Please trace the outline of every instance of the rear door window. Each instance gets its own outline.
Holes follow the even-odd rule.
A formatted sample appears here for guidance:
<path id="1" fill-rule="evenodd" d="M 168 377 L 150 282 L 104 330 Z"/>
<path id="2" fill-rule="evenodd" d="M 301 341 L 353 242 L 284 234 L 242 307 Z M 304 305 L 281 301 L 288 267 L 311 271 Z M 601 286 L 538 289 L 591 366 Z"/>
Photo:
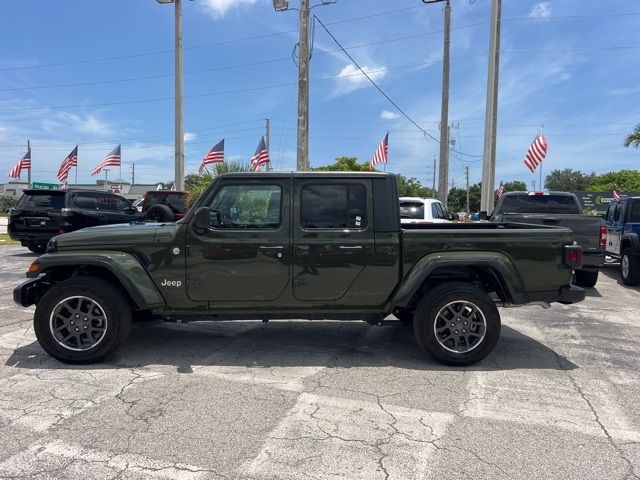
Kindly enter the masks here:
<path id="1" fill-rule="evenodd" d="M 630 210 L 628 215 L 627 222 L 634 223 L 640 223 L 640 200 L 634 200 L 628 205 L 628 209 L 630 206 Z"/>
<path id="2" fill-rule="evenodd" d="M 364 229 L 367 225 L 366 203 L 367 199 L 365 186 L 358 184 L 307 184 L 302 188 L 301 199 L 301 226 L 306 229 Z"/>
<path id="3" fill-rule="evenodd" d="M 65 207 L 65 194 L 63 193 L 56 194 L 44 193 L 33 193 L 29 194 L 24 194 L 20 199 L 16 207 L 19 209 L 53 209 L 58 210 Z"/>

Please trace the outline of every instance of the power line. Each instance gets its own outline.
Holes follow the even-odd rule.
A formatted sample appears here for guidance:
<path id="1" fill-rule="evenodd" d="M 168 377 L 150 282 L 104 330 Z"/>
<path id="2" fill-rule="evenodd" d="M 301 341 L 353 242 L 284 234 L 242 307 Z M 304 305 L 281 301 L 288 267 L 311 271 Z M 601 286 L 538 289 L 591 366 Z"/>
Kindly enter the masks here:
<path id="1" fill-rule="evenodd" d="M 173 53 L 174 49 L 167 49 L 126 55 L 107 57 L 86 59 L 64 62 L 17 67 L 3 68 L 0 71 L 9 71 L 34 69 L 75 65 L 89 63 L 95 63 L 128 59 L 138 58 L 146 56 L 153 56 Z M 184 47 L 183 50 L 193 50 L 228 45 L 252 40 L 256 40 L 284 35 L 297 32 L 297 28 L 292 30 L 287 30 L 223 41 L 207 43 L 192 46 Z M 424 8 L 423 4 L 361 16 L 330 22 L 329 25 L 361 20 L 380 16 L 384 16 L 417 8 Z"/>

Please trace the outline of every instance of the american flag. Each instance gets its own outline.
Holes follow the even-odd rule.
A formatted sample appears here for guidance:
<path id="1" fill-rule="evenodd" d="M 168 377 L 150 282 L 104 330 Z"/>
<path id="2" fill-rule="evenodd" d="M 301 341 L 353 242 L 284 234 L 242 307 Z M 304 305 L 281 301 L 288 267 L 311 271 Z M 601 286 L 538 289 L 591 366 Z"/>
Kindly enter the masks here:
<path id="1" fill-rule="evenodd" d="M 620 192 L 616 189 L 614 189 L 613 192 L 614 201 L 616 202 L 620 202 L 621 198 L 621 192 Z"/>
<path id="2" fill-rule="evenodd" d="M 547 141 L 542 132 L 533 142 L 529 148 L 525 157 L 524 162 L 525 166 L 533 173 L 537 167 L 537 166 L 541 164 L 546 155 L 548 147 Z"/>
<path id="3" fill-rule="evenodd" d="M 496 191 L 496 197 L 499 198 L 504 194 L 504 186 L 502 181 L 501 181 L 499 186 L 497 190 Z"/>
<path id="4" fill-rule="evenodd" d="M 257 171 L 261 166 L 269 163 L 270 161 L 268 150 L 267 151 L 265 140 L 263 135 L 259 142 L 256 150 L 250 161 L 251 166 L 253 171 Z"/>
<path id="5" fill-rule="evenodd" d="M 388 158 L 388 137 L 389 133 L 387 132 L 385 136 L 379 145 L 373 156 L 372 160 L 371 160 L 369 169 L 374 170 L 377 164 L 382 163 L 386 165 Z"/>
<path id="6" fill-rule="evenodd" d="M 221 141 L 212 147 L 203 159 L 201 164 L 199 168 L 199 173 L 203 173 L 207 165 L 215 163 L 219 163 L 224 162 L 224 138 Z"/>
<path id="7" fill-rule="evenodd" d="M 57 173 L 57 177 L 61 183 L 66 184 L 68 178 L 69 172 L 73 167 L 77 167 L 78 151 L 78 146 L 76 146 L 72 151 L 63 161 Z"/>
<path id="8" fill-rule="evenodd" d="M 103 169 L 107 167 L 114 166 L 121 166 L 121 145 L 118 145 L 105 159 L 105 160 L 96 167 L 92 173 L 92 176 L 97 174 Z"/>
<path id="9" fill-rule="evenodd" d="M 27 152 L 14 166 L 9 173 L 8 176 L 12 178 L 19 178 L 22 170 L 25 169 L 31 169 L 31 152 L 30 147 Z"/>

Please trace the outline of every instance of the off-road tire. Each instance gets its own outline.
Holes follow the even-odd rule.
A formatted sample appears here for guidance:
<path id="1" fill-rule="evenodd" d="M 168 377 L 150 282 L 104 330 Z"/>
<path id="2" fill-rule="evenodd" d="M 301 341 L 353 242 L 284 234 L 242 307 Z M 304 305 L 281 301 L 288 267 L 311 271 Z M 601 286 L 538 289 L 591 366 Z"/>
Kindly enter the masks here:
<path id="1" fill-rule="evenodd" d="M 84 276 L 66 280 L 56 284 L 45 293 L 37 305 L 34 317 L 34 330 L 39 343 L 46 352 L 53 357 L 65 363 L 76 364 L 87 364 L 100 361 L 110 356 L 127 337 L 131 327 L 131 309 L 128 301 L 120 290 L 110 283 L 95 277 Z M 92 311 L 104 319 L 105 331 L 95 345 L 83 350 L 74 350 L 67 346 L 62 345 L 54 336 L 52 324 L 60 319 L 52 320 L 54 309 L 66 300 L 75 297 L 81 297 L 86 298 L 96 303 L 98 309 Z M 64 334 L 68 333 L 68 329 L 78 327 L 83 328 L 81 315 L 74 327 L 65 327 Z M 84 332 L 80 329 L 79 336 Z"/>
<path id="2" fill-rule="evenodd" d="M 414 333 L 421 348 L 427 353 L 440 362 L 448 365 L 463 366 L 474 364 L 486 357 L 495 347 L 499 339 L 501 328 L 500 316 L 496 306 L 486 292 L 479 288 L 462 282 L 448 282 L 430 289 L 419 302 L 414 315 Z M 483 318 L 485 326 L 483 338 L 468 341 L 470 349 L 464 352 L 452 351 L 444 346 L 436 336 L 436 327 L 442 323 L 438 318 L 438 314 L 449 305 L 455 306 L 465 304 L 476 306 L 482 317 L 476 315 L 474 319 Z M 457 317 L 451 320 L 457 327 Z"/>
<path id="3" fill-rule="evenodd" d="M 623 251 L 621 257 L 621 274 L 622 282 L 626 285 L 632 286 L 640 284 L 640 255 L 634 254 L 632 247 L 626 247 Z M 625 277 L 625 270 L 624 265 L 627 261 L 628 269 L 627 275 Z"/>
<path id="4" fill-rule="evenodd" d="M 30 251 L 37 254 L 41 254 L 45 253 L 47 246 L 46 244 L 36 243 L 30 243 L 26 246 Z"/>
<path id="5" fill-rule="evenodd" d="M 162 223 L 175 221 L 175 216 L 171 209 L 166 205 L 161 204 L 152 205 L 145 213 L 144 219 L 148 221 L 152 221 Z"/>
<path id="6" fill-rule="evenodd" d="M 582 287 L 591 288 L 595 286 L 597 282 L 599 271 L 577 270 L 573 273 L 575 273 L 575 285 Z"/>

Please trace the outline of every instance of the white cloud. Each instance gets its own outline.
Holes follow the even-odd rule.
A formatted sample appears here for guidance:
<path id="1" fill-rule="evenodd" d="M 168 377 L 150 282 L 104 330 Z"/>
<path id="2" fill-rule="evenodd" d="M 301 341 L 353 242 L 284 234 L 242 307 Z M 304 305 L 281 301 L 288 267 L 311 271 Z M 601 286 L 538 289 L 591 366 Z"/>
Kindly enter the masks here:
<path id="1" fill-rule="evenodd" d="M 192 141 L 197 138 L 197 134 L 193 132 L 185 132 L 184 135 L 184 142 L 187 143 Z"/>
<path id="2" fill-rule="evenodd" d="M 609 95 L 614 96 L 625 96 L 635 94 L 640 92 L 640 87 L 633 87 L 629 88 L 621 88 L 613 89 L 609 91 Z"/>
<path id="3" fill-rule="evenodd" d="M 551 15 L 550 2 L 541 2 L 536 4 L 535 4 L 528 16 L 531 18 L 547 18 Z"/>
<path id="4" fill-rule="evenodd" d="M 389 120 L 393 120 L 397 119 L 401 116 L 400 115 L 394 112 L 386 110 L 383 110 L 380 115 L 381 120 L 382 119 Z"/>
<path id="5" fill-rule="evenodd" d="M 337 78 L 338 85 L 334 93 L 336 95 L 353 92 L 354 91 L 371 85 L 369 81 L 356 66 L 352 64 L 348 64 L 340 70 L 337 76 L 342 78 Z M 363 65 L 362 68 L 372 80 L 376 81 L 386 76 L 387 72 L 386 68 L 377 66 L 371 67 Z"/>
<path id="6" fill-rule="evenodd" d="M 225 16 L 226 14 L 231 8 L 241 6 L 251 5 L 255 4 L 258 0 L 202 0 L 201 4 L 205 11 L 211 16 L 215 19 L 219 19 Z"/>
<path id="7" fill-rule="evenodd" d="M 85 116 L 66 112 L 60 112 L 50 118 L 45 118 L 42 122 L 42 129 L 49 134 L 58 134 L 62 131 L 73 131 L 93 137 L 104 137 L 114 133 L 110 124 L 100 119 L 95 114 L 89 114 Z"/>

